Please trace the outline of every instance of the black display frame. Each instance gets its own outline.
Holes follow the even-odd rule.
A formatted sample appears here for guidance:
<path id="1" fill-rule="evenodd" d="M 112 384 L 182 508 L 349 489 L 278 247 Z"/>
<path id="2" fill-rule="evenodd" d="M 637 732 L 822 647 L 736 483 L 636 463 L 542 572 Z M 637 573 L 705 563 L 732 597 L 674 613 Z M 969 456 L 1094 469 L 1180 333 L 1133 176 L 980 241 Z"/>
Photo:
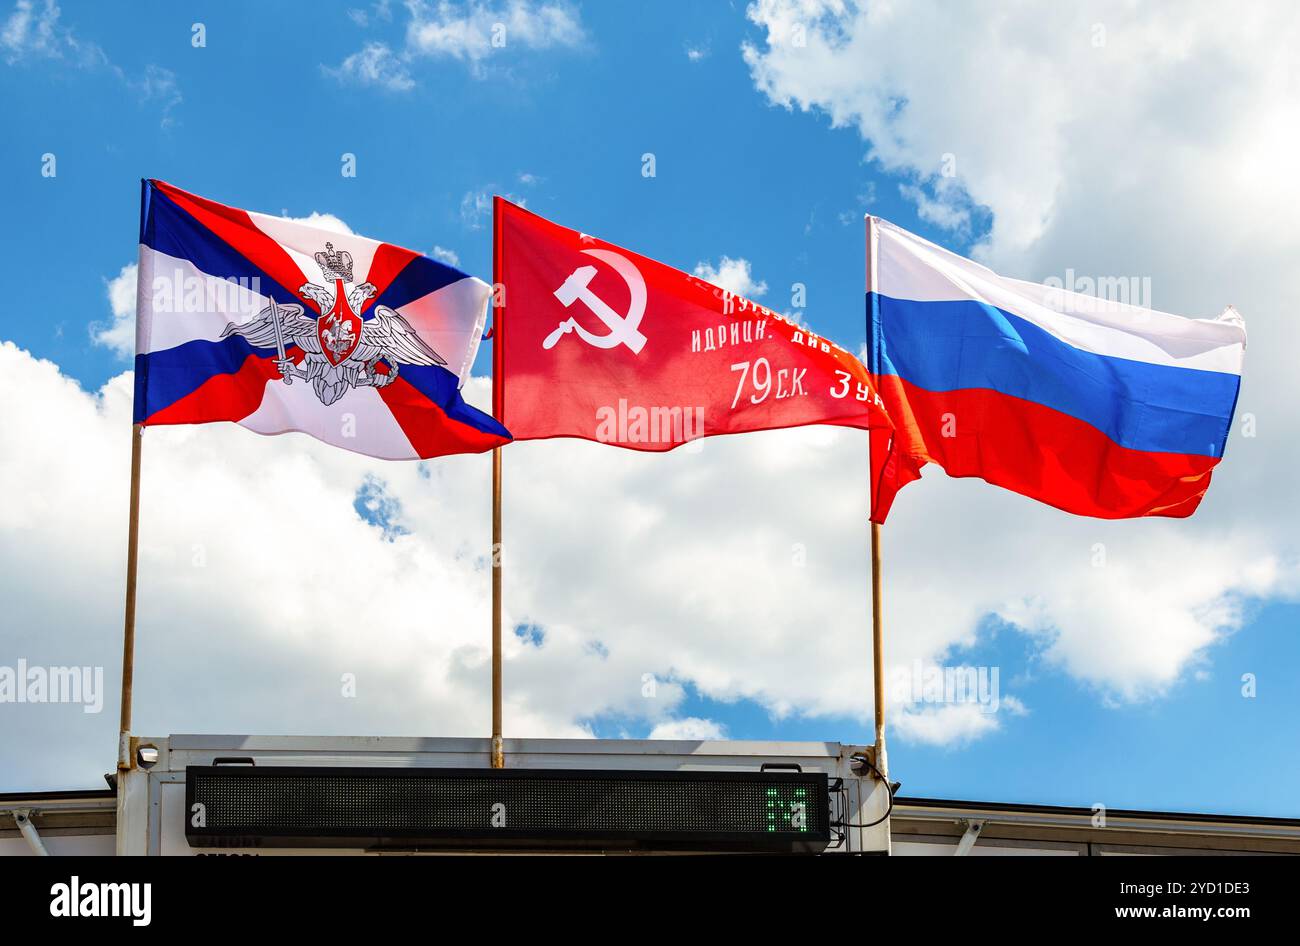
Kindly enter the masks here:
<path id="1" fill-rule="evenodd" d="M 224 765 L 197 766 L 186 766 L 185 834 L 190 846 L 200 848 L 268 847 L 473 850 L 532 849 L 749 851 L 779 853 L 818 853 L 829 845 L 832 827 L 828 776 L 823 772 L 596 769 L 290 766 Z M 332 781 L 331 798 L 350 800 L 325 805 L 364 815 L 366 791 L 387 805 L 395 798 L 379 786 L 409 780 L 426 792 L 443 790 L 502 791 L 513 800 L 545 802 L 548 784 L 575 783 L 597 793 L 609 818 L 587 803 L 580 812 L 586 827 L 568 828 L 532 824 L 507 810 L 506 827 L 466 823 L 464 827 L 412 827 L 375 819 L 305 825 L 295 807 L 303 798 L 278 797 L 265 787 L 244 793 L 242 810 L 269 805 L 273 812 L 257 818 L 222 810 L 240 802 L 239 784 L 270 780 Z M 710 800 L 718 812 L 743 803 L 754 805 L 753 793 L 775 788 L 807 791 L 806 828 L 769 830 L 763 825 L 741 829 L 720 824 L 710 829 L 673 827 L 670 815 L 662 827 L 644 826 L 629 830 L 618 826 L 618 815 L 636 798 L 668 802 L 688 784 L 693 786 L 695 804 Z M 274 817 L 276 802 L 298 817 Z M 424 803 L 411 791 L 404 800 L 414 807 Z M 220 798 L 211 791 L 218 786 L 234 798 Z M 204 806 L 202 819 L 193 818 L 196 803 Z M 711 796 L 700 784 L 714 783 Z"/>

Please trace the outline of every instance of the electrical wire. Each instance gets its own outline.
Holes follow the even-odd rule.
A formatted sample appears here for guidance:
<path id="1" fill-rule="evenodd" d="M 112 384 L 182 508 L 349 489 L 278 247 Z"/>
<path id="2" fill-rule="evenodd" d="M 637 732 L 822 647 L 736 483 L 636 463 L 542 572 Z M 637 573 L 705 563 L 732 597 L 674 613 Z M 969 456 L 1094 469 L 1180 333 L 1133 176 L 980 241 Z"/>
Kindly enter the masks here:
<path id="1" fill-rule="evenodd" d="M 853 755 L 852 760 L 859 760 L 873 771 L 885 786 L 889 796 L 889 802 L 886 812 L 875 821 L 863 824 L 848 822 L 841 822 L 842 826 L 861 829 L 877 826 L 890 817 L 894 806 L 894 788 L 869 758 L 864 755 Z"/>

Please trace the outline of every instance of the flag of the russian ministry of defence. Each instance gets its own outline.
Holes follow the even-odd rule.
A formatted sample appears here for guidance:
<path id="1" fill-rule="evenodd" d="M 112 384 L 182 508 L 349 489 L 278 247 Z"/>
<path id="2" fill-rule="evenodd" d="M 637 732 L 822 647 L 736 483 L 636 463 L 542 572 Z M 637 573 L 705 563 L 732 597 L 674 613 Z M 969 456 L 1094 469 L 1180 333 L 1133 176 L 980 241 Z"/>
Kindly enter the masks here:
<path id="1" fill-rule="evenodd" d="M 1195 511 L 1223 454 L 1239 391 L 1246 338 L 1244 322 L 1231 306 L 1215 319 L 1187 318 L 1151 309 L 1141 280 L 1109 280 L 1103 298 L 1048 281 L 1039 284 L 1003 277 L 883 220 L 867 218 L 867 309 L 871 368 L 896 429 L 890 451 L 873 455 L 873 520 L 883 523 L 898 489 L 917 478 L 925 463 L 937 463 L 952 477 L 977 477 L 1075 514 L 1111 519 L 1148 516 L 1187 517 Z"/>
<path id="2" fill-rule="evenodd" d="M 231 421 L 265 435 L 297 431 L 358 453 L 385 459 L 413 459 L 487 450 L 509 441 L 509 434 L 497 421 L 463 401 L 460 390 L 474 360 L 490 300 L 490 286 L 452 267 L 401 247 L 273 216 L 238 210 L 154 180 L 143 182 L 136 327 L 135 422 L 146 426 Z"/>

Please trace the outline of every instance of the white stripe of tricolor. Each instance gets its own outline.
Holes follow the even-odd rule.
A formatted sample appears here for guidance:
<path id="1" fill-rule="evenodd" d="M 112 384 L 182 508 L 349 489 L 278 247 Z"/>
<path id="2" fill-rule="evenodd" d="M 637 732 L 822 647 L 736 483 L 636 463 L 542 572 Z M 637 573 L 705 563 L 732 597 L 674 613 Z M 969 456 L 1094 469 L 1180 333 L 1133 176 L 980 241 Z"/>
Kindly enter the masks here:
<path id="1" fill-rule="evenodd" d="M 1001 276 L 977 263 L 953 253 L 879 218 L 869 218 L 867 226 L 875 235 L 868 243 L 875 255 L 868 288 L 892 298 L 917 301 L 978 300 L 1021 317 L 1069 345 L 1097 354 L 1155 364 L 1241 374 L 1246 335 L 1243 321 L 1230 306 L 1218 319 L 1193 319 Z"/>

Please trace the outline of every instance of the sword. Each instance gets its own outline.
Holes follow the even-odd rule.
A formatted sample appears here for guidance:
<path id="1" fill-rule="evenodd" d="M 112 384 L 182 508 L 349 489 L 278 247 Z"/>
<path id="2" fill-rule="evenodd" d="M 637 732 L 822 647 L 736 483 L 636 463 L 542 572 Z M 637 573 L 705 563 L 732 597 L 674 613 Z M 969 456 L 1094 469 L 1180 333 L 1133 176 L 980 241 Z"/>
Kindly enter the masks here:
<path id="1" fill-rule="evenodd" d="M 279 310 L 274 298 L 268 294 L 268 298 L 271 318 L 274 329 L 275 338 L 279 361 L 283 362 L 287 359 Z M 286 373 L 281 376 L 286 385 L 292 385 L 292 373 Z"/>

